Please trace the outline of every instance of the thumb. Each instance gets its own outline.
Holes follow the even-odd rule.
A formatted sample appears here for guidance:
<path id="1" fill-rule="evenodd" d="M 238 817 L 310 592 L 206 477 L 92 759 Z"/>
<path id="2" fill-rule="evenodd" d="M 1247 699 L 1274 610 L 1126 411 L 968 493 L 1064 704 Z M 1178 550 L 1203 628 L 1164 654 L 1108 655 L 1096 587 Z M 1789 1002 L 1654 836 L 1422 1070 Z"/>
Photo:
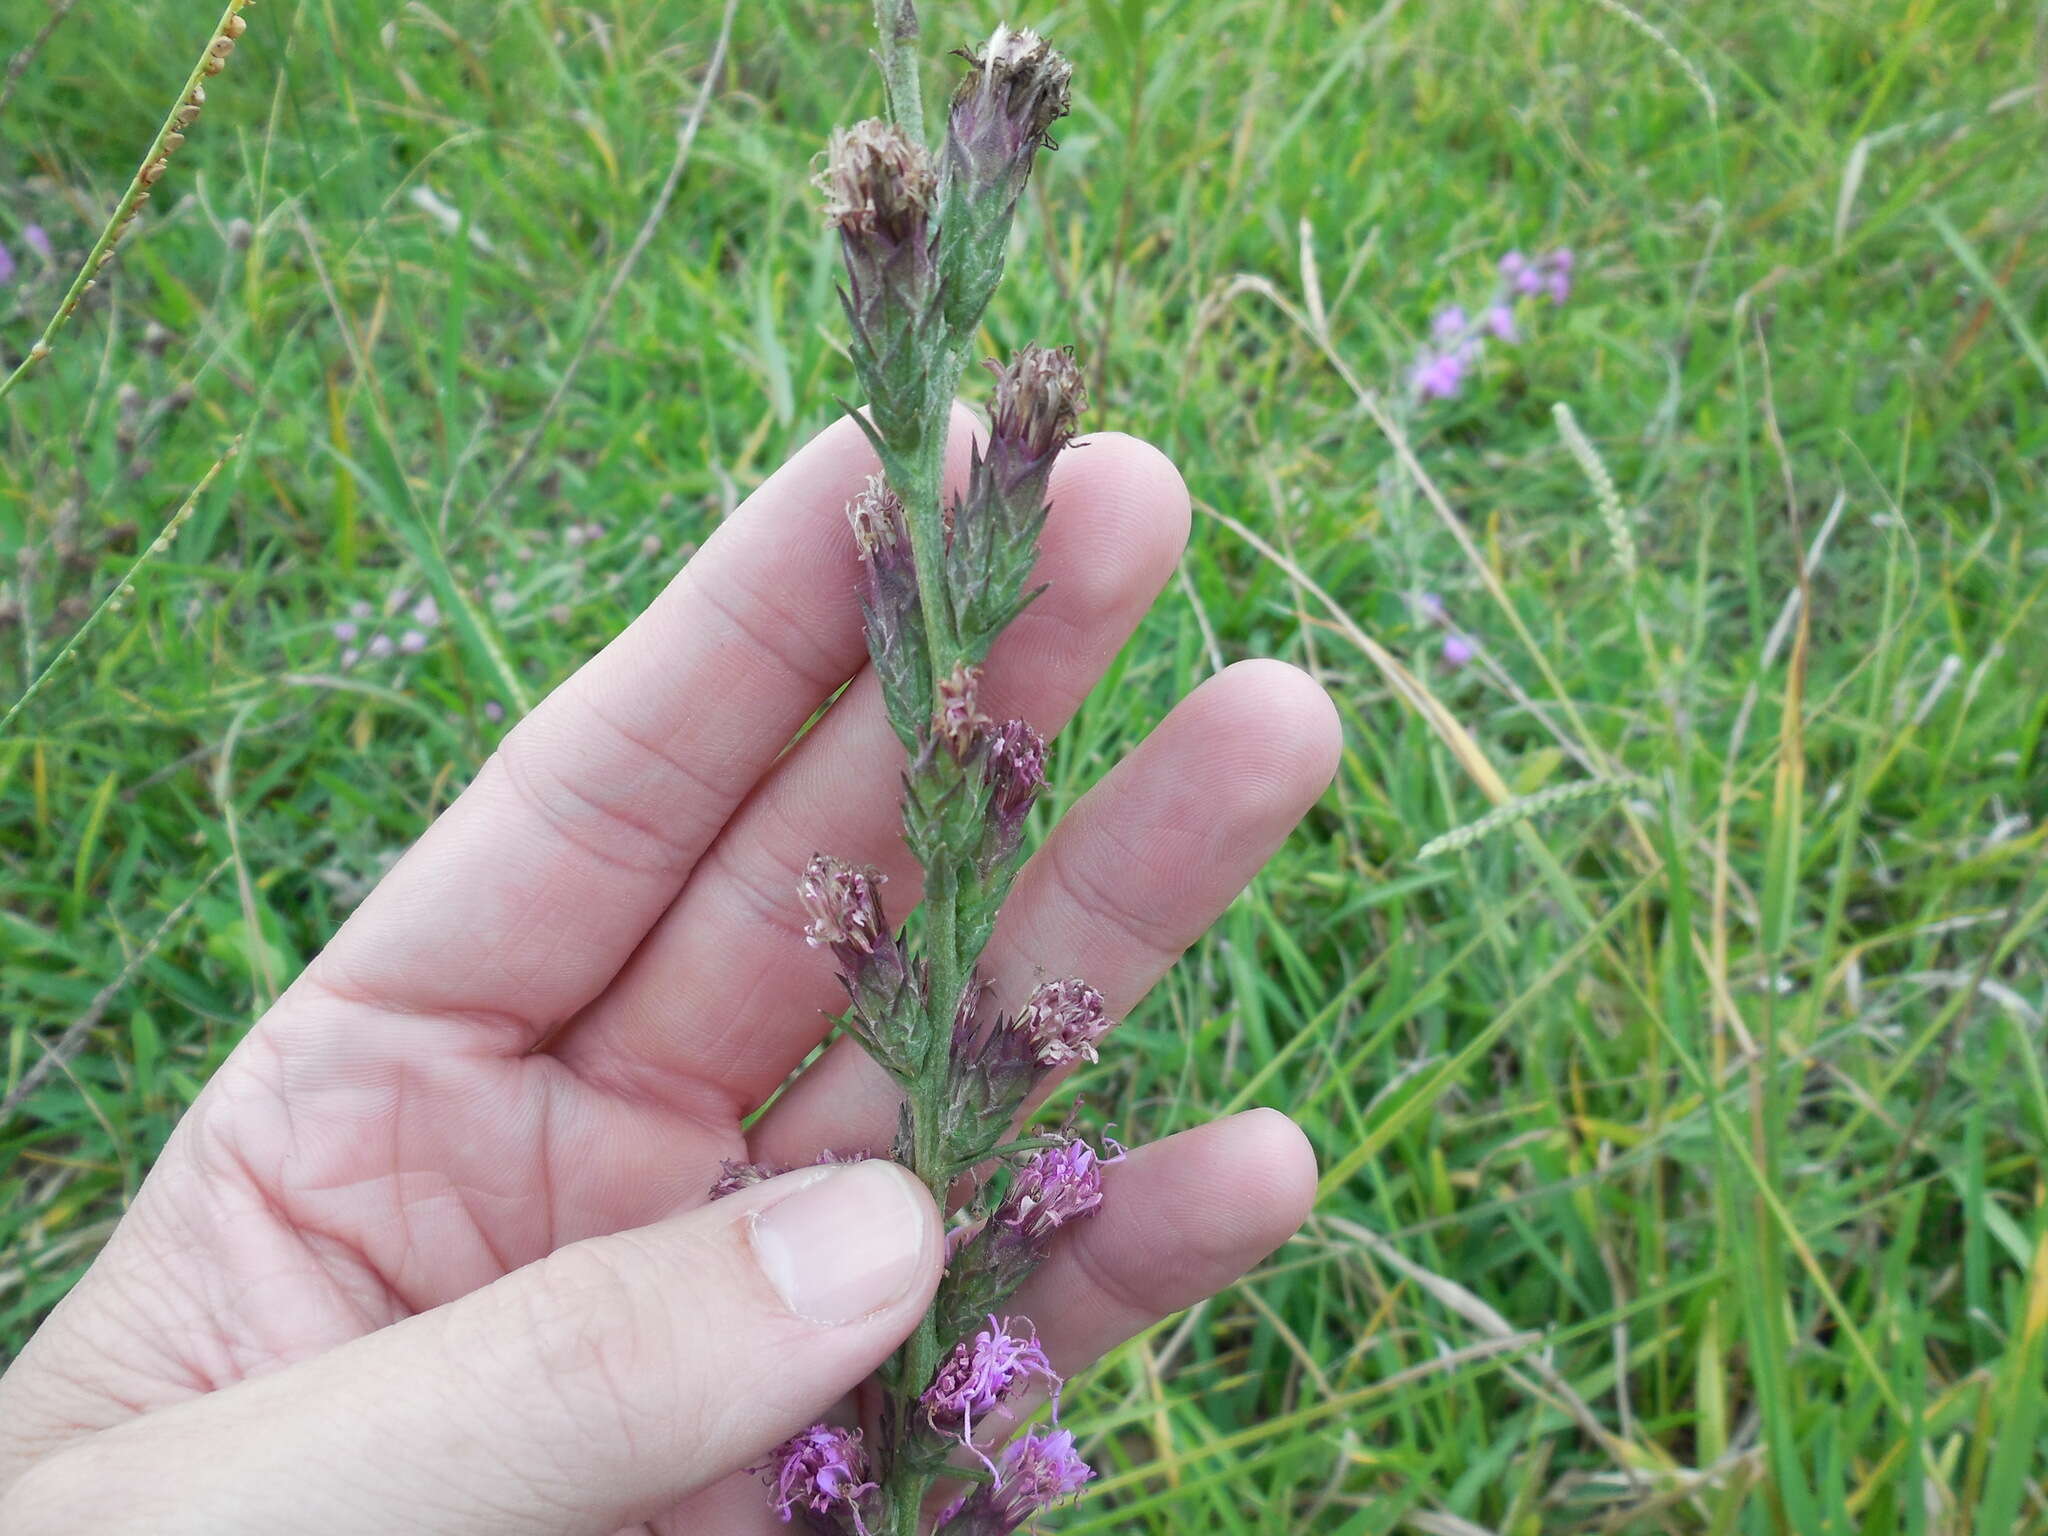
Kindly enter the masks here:
<path id="1" fill-rule="evenodd" d="M 36 1465 L 0 1502 L 0 1527 L 17 1536 L 76 1531 L 337 1536 L 427 1530 L 439 1536 L 613 1532 L 758 1459 L 772 1444 L 806 1426 L 877 1367 L 917 1323 L 943 1267 L 940 1219 L 922 1184 L 895 1163 L 873 1162 L 802 1170 L 649 1228 L 573 1244 L 470 1295 L 312 1359 L 94 1436 Z"/>

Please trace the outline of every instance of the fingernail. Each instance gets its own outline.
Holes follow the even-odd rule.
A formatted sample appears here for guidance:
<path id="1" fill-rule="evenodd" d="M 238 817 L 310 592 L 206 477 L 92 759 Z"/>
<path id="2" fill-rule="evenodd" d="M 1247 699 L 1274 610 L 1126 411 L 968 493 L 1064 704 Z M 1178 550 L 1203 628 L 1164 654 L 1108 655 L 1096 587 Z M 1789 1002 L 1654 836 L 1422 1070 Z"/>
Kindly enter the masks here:
<path id="1" fill-rule="evenodd" d="M 910 1183 L 889 1164 L 872 1161 L 834 1169 L 754 1215 L 750 1237 L 761 1269 L 791 1312 L 816 1323 L 836 1325 L 855 1321 L 895 1303 L 913 1286 L 924 1266 L 923 1251 L 927 1217 Z"/>

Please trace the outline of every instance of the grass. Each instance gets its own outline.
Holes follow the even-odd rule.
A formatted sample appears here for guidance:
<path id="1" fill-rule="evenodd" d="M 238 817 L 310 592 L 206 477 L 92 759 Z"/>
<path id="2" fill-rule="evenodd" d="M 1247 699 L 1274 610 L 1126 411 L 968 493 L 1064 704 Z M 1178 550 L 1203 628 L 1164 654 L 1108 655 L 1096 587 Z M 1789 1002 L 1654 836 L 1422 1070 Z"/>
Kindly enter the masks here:
<path id="1" fill-rule="evenodd" d="M 1252 1102 L 1284 1105 L 1309 1128 L 1326 1170 L 1317 1219 L 1251 1282 L 1126 1347 L 1074 1401 L 1104 1480 L 1067 1532 L 2048 1532 L 2040 1427 L 2048 1242 L 2044 1212 L 2048 569 L 2048 213 L 2039 8 L 1900 0 L 1837 7 L 1717 0 L 1634 13 L 1606 0 L 1456 0 L 1434 6 L 1089 0 L 1037 16 L 1084 65 L 1080 105 L 1032 196 L 989 342 L 1074 339 L 1101 374 L 1097 419 L 1152 437 L 1181 462 L 1203 515 L 1179 579 L 1070 733 L 1058 787 L 1077 792 L 1220 660 L 1278 653 L 1321 675 L 1351 727 L 1341 780 L 1285 854 L 1143 1009 L 1089 1089 L 1146 1137 Z M 854 59 L 857 0 L 745 5 L 676 203 L 607 310 L 600 305 L 670 163 L 718 18 L 681 0 L 372 7 L 266 3 L 118 261 L 0 417 L 0 545 L 10 552 L 6 703 L 38 676 L 238 436 L 240 452 L 0 741 L 0 1086 L 17 1088 L 65 1033 L 84 1044 L 0 1125 L 0 1334 L 16 1344 L 83 1266 L 205 1075 L 401 846 L 467 780 L 513 713 L 605 640 L 846 387 L 828 246 L 800 171 L 831 127 L 879 99 Z M 33 218 L 82 257 L 206 37 L 189 7 L 139 0 L 114 24 L 61 24 L 20 79 L 0 157 L 0 242 Z M 1580 252 L 1580 287 L 1453 401 L 1416 406 L 1401 381 L 1434 306 L 1482 301 L 1501 251 L 1564 243 Z M 452 617 L 424 652 L 342 670 L 328 626 L 357 600 L 394 615 L 429 591 Z M 30 261 L 0 303 L 3 360 L 25 352 L 70 274 Z M 1454 670 L 1416 601 L 1427 590 L 1479 653 Z M 1552 413 L 1563 403 L 1614 482 L 1609 509 Z M 972 37 L 994 13 L 932 0 L 931 35 Z"/>

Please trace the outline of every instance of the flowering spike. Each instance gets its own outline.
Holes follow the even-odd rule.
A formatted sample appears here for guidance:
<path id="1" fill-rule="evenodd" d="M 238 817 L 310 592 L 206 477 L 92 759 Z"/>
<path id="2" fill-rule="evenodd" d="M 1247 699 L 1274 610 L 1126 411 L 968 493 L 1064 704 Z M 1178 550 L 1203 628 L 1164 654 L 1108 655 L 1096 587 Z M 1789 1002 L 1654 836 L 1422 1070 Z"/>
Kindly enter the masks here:
<path id="1" fill-rule="evenodd" d="M 928 428 L 924 386 L 936 319 L 937 280 L 931 222 L 937 180 L 927 151 L 900 128 L 877 119 L 834 133 L 819 184 L 826 194 L 826 217 L 840 235 L 848 282 L 844 304 L 854 332 L 853 359 L 869 398 L 869 413 L 879 435 L 900 453 L 913 452 Z"/>
<path id="2" fill-rule="evenodd" d="M 850 1516 L 857 1536 L 869 1536 L 860 1508 L 861 1500 L 878 1490 L 878 1484 L 867 1480 L 868 1465 L 860 1431 L 819 1423 L 778 1445 L 764 1464 L 747 1470 L 764 1477 L 773 1491 L 771 1502 L 780 1519 L 788 1524 L 799 1510 L 829 1517 Z"/>
<path id="3" fill-rule="evenodd" d="M 940 256 L 946 320 L 960 334 L 974 329 L 1001 275 L 1010 223 L 1040 147 L 1050 147 L 1049 128 L 1068 111 L 1072 65 L 1034 32 L 998 27 L 983 50 L 962 52 L 970 67 L 953 95 L 943 158 L 943 223 L 948 238 Z"/>
<path id="4" fill-rule="evenodd" d="M 847 509 L 862 567 L 861 599 L 869 651 L 880 679 L 893 726 L 923 718 L 931 713 L 931 668 L 917 575 L 903 504 L 881 475 L 874 475 Z M 913 732 L 902 735 L 907 751 L 917 749 Z"/>
<path id="5" fill-rule="evenodd" d="M 1085 383 L 1069 350 L 1028 346 L 1007 367 L 992 365 L 996 381 L 988 445 L 972 462 L 966 496 L 958 509 L 947 560 L 948 578 L 963 643 L 981 656 L 1022 605 L 1021 593 L 1036 556 L 1036 538 L 1046 513 L 1046 490 L 1055 460 L 1071 439 L 1086 401 Z"/>

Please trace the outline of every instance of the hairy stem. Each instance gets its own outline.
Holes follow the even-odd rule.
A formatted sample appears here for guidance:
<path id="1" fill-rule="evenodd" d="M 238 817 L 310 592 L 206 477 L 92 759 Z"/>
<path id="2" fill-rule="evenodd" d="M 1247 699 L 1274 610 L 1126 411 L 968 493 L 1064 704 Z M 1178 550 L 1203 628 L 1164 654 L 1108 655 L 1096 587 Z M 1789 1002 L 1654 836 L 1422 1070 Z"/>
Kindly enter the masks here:
<path id="1" fill-rule="evenodd" d="M 879 58 L 890 119 L 920 144 L 924 142 L 923 107 L 918 63 L 919 21 L 913 0 L 874 0 Z"/>

